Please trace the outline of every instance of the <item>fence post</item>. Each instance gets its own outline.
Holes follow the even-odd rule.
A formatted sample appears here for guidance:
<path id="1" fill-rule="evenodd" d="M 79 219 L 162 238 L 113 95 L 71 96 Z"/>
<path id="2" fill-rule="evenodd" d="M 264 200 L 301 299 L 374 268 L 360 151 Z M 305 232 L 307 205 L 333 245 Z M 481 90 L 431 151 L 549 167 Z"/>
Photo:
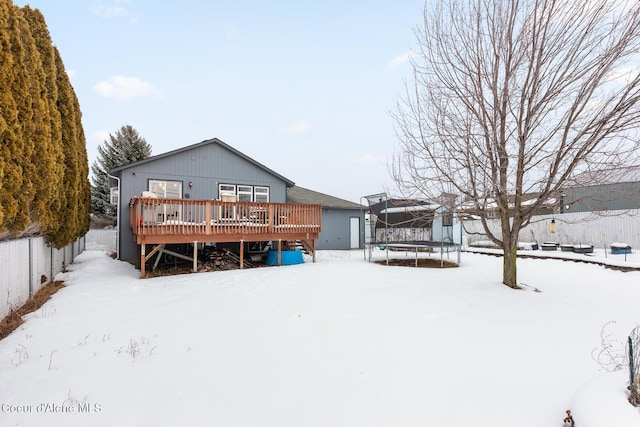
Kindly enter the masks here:
<path id="1" fill-rule="evenodd" d="M 29 297 L 30 299 L 33 295 L 33 254 L 32 239 L 30 236 L 28 239 L 28 248 L 29 270 Z"/>
<path id="2" fill-rule="evenodd" d="M 630 386 L 630 395 L 629 400 L 633 406 L 638 406 L 640 403 L 640 396 L 638 395 L 638 391 L 637 386 L 635 382 L 635 374 L 633 346 L 633 341 L 630 335 L 628 338 L 629 358 L 629 364 Z"/>

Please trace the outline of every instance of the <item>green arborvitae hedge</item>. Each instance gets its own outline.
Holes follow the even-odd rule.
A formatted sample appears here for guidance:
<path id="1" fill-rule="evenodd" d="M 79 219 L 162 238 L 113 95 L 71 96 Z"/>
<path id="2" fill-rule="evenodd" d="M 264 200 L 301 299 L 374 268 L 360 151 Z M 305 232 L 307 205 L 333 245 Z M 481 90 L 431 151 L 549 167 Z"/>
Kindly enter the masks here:
<path id="1" fill-rule="evenodd" d="M 44 234 L 53 246 L 60 248 L 86 233 L 89 227 L 91 203 L 86 146 L 79 104 L 59 54 L 52 42 L 43 16 L 38 9 L 14 7 L 11 0 L 0 0 L 0 178 L 2 182 L 0 189 L 0 237 L 13 237 L 29 234 Z"/>

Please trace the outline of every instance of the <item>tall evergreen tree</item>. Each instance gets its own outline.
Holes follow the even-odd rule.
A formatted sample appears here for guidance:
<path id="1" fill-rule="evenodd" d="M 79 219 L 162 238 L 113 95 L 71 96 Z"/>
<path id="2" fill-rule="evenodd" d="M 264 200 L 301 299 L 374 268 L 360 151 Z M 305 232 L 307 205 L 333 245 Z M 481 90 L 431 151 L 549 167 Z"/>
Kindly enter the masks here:
<path id="1" fill-rule="evenodd" d="M 21 79 L 20 86 L 20 97 L 15 96 L 18 104 L 21 132 L 24 143 L 23 174 L 23 186 L 22 197 L 30 202 L 21 206 L 28 223 L 27 229 L 19 229 L 31 233 L 40 233 L 43 227 L 43 222 L 49 224 L 54 219 L 48 204 L 55 191 L 52 185 L 56 183 L 51 176 L 54 168 L 50 150 L 52 144 L 51 135 L 51 123 L 47 99 L 46 76 L 42 63 L 41 55 L 31 31 L 31 27 L 25 17 L 22 9 L 14 5 L 13 12 L 20 45 L 20 59 L 21 67 L 15 67 Z"/>
<path id="2" fill-rule="evenodd" d="M 152 152 L 151 147 L 143 137 L 130 125 L 124 125 L 114 135 L 110 134 L 108 140 L 105 140 L 103 146 L 98 147 L 98 159 L 91 165 L 92 177 L 91 196 L 93 212 L 113 216 L 115 212 L 115 205 L 110 204 L 110 185 L 107 173 L 111 169 L 150 157 Z"/>
<path id="3" fill-rule="evenodd" d="M 78 199 L 75 228 L 75 234 L 74 239 L 84 235 L 89 231 L 91 219 L 91 188 L 89 180 L 89 170 L 88 157 L 86 147 L 86 140 L 81 120 L 82 115 L 78 99 L 72 87 L 72 93 L 74 116 L 77 133 L 75 142 L 78 167 L 76 178 L 78 181 Z"/>
<path id="4" fill-rule="evenodd" d="M 65 70 L 58 51 L 54 48 L 42 14 L 26 6 L 22 9 L 13 5 L 11 0 L 0 0 L 0 237 L 17 236 L 27 233 L 45 234 L 53 246 L 60 248 L 80 237 L 89 229 L 91 203 L 87 153 L 79 103 Z"/>
<path id="5" fill-rule="evenodd" d="M 58 89 L 57 107 L 61 117 L 61 130 L 64 159 L 64 172 L 62 180 L 62 189 L 64 196 L 54 229 L 49 235 L 49 240 L 55 247 L 60 248 L 71 242 L 76 238 L 82 235 L 82 227 L 79 228 L 78 224 L 87 223 L 90 212 L 84 205 L 82 198 L 87 192 L 82 190 L 84 185 L 89 186 L 88 177 L 83 179 L 81 162 L 86 156 L 86 148 L 80 120 L 80 112 L 77 106 L 77 100 L 58 50 L 54 46 L 54 53 L 56 68 L 56 81 Z"/>
<path id="6" fill-rule="evenodd" d="M 10 87 L 5 82 L 10 74 L 13 66 L 13 60 L 10 50 L 11 42 L 9 34 L 9 26 L 8 17 L 11 4 L 9 0 L 0 0 L 0 76 L 4 76 L 0 85 L 0 130 L 0 179 L 2 183 L 0 187 L 0 231 L 6 230 L 5 223 L 11 220 L 19 207 L 14 197 L 12 182 L 19 177 L 19 171 L 13 161 L 13 147 L 15 139 L 15 127 L 18 121 L 17 110 Z"/>
<path id="7" fill-rule="evenodd" d="M 33 211 L 42 228 L 42 232 L 46 234 L 55 227 L 55 215 L 61 208 L 60 195 L 64 169 L 61 134 L 60 114 L 56 105 L 58 94 L 56 82 L 56 71 L 54 50 L 51 38 L 43 16 L 39 10 L 31 9 L 28 5 L 22 8 L 22 12 L 29 25 L 30 31 L 34 39 L 44 74 L 43 89 L 39 95 L 44 103 L 45 113 L 35 119 L 40 120 L 37 128 L 42 130 L 35 136 L 35 149 L 33 155 L 32 163 L 39 166 L 34 178 L 37 190 L 33 202 Z"/>
<path id="8" fill-rule="evenodd" d="M 8 155 L 5 159 L 5 174 L 2 185 L 5 195 L 4 201 L 6 202 L 3 223 L 4 228 L 12 235 L 17 235 L 28 227 L 30 218 L 29 207 L 33 196 L 34 188 L 29 178 L 32 174 L 31 156 L 33 149 L 31 141 L 24 140 L 23 131 L 23 125 L 31 120 L 33 113 L 27 106 L 30 101 L 29 84 L 31 78 L 26 67 L 23 40 L 26 24 L 19 10 L 9 2 L 1 13 L 6 19 L 5 31 L 7 31 L 9 43 L 8 50 L 11 56 L 11 66 L 4 77 L 4 85 L 8 88 L 13 100 L 7 107 L 3 106 L 3 114 L 8 121 L 8 125 L 12 131 L 12 137 L 8 147 Z"/>

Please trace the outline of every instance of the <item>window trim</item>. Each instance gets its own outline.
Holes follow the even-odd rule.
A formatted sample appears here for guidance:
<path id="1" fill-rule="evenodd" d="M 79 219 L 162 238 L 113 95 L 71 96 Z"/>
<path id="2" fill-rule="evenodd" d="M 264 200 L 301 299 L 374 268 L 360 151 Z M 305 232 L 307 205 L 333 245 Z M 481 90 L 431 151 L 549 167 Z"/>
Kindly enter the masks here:
<path id="1" fill-rule="evenodd" d="M 257 199 L 259 195 L 261 196 L 266 195 L 266 199 L 265 203 L 271 202 L 270 201 L 270 188 L 267 186 L 254 186 L 254 201 L 257 201 Z M 266 191 L 261 191 L 264 190 Z"/>
<path id="2" fill-rule="evenodd" d="M 183 199 L 183 181 L 177 180 L 171 180 L 153 179 L 149 179 L 147 189 L 151 192 L 155 194 L 160 198 L 170 198 Z M 175 183 L 179 184 L 179 197 L 167 197 L 167 189 L 170 183 Z M 161 195 L 151 190 L 152 183 L 165 183 L 164 193 L 165 194 Z"/>
<path id="3" fill-rule="evenodd" d="M 119 191 L 118 187 L 111 187 L 110 190 L 110 203 L 111 205 L 115 205 L 117 206 L 119 202 Z"/>
<path id="4" fill-rule="evenodd" d="M 248 201 L 253 202 L 254 200 L 254 187 L 249 185 L 237 185 L 236 188 L 236 192 L 237 200 L 240 201 Z M 247 196 L 248 194 L 248 200 L 242 200 L 242 195 Z"/>
<path id="5" fill-rule="evenodd" d="M 228 194 L 233 193 L 240 202 L 241 195 L 250 195 L 250 202 L 256 202 L 258 197 L 266 198 L 266 201 L 261 201 L 267 204 L 270 200 L 270 187 L 268 186 L 251 185 L 243 184 L 238 184 L 220 183 L 218 186 L 218 198 L 221 199 L 222 194 Z"/>
<path id="6" fill-rule="evenodd" d="M 183 188 L 183 181 L 177 180 L 169 180 L 153 179 L 149 179 L 147 187 L 151 193 L 156 194 L 159 198 L 180 199 L 184 199 Z M 164 222 L 170 220 L 168 219 L 180 221 L 182 220 L 182 211 L 178 209 L 177 211 L 174 207 L 172 212 L 169 212 L 166 204 L 162 204 L 162 212 L 157 215 L 159 215 L 158 222 Z M 179 188 L 178 197 L 168 196 L 167 191 L 171 183 L 179 184 Z M 152 183 L 164 183 L 164 193 L 162 196 L 158 193 L 151 190 L 152 186 Z"/>

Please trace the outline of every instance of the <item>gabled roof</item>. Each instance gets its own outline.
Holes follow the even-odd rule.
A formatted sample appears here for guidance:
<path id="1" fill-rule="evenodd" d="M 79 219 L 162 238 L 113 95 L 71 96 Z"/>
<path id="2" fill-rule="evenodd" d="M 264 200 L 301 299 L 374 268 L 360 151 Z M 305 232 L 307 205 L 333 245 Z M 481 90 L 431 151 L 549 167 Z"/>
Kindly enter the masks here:
<path id="1" fill-rule="evenodd" d="M 212 138 L 214 139 L 205 140 L 199 143 L 194 144 L 154 156 L 109 170 L 109 174 L 114 175 L 124 170 L 157 160 L 185 152 L 211 144 L 216 144 L 235 154 L 268 173 L 284 181 L 287 187 L 293 187 L 295 183 L 281 175 L 227 144 L 217 138 Z"/>
<path id="2" fill-rule="evenodd" d="M 287 189 L 287 202 L 301 204 L 319 204 L 325 207 L 340 209 L 355 209 L 362 210 L 367 208 L 362 205 L 322 193 L 297 186 L 293 186 L 288 188 Z"/>
<path id="3" fill-rule="evenodd" d="M 640 166 L 627 166 L 615 168 L 603 169 L 595 171 L 587 171 L 577 174 L 573 179 L 568 188 L 575 187 L 583 187 L 599 185 L 605 185 L 625 183 L 638 182 L 640 181 Z"/>

